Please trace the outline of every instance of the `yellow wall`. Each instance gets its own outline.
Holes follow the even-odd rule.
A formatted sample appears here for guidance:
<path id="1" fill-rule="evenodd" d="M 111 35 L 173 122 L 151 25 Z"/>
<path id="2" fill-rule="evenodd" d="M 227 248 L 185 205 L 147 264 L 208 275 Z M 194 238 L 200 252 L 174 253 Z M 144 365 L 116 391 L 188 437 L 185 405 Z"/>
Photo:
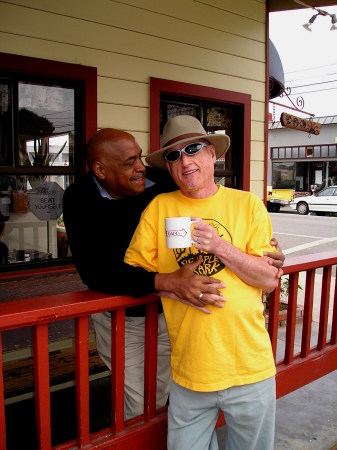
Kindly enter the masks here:
<path id="1" fill-rule="evenodd" d="M 265 0 L 118 0 L 10 0 L 4 2 L 0 1 L 0 51 L 10 53 L 98 67 L 98 127 L 115 127 L 127 130 L 135 135 L 145 152 L 148 147 L 149 127 L 149 78 L 155 77 L 213 87 L 250 94 L 252 99 L 251 190 L 263 198 L 265 98 L 265 55 L 266 35 L 265 31 L 266 9 Z"/>

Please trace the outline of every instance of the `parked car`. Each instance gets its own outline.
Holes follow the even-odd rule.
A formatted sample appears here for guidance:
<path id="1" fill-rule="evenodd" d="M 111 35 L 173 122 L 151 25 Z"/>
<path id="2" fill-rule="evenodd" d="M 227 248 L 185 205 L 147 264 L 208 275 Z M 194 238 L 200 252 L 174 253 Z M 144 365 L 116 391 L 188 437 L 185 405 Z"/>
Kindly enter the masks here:
<path id="1" fill-rule="evenodd" d="M 276 189 L 271 186 L 267 186 L 267 208 L 268 212 L 279 212 L 281 207 L 288 206 L 293 199 L 293 195 L 294 191 L 293 189 Z"/>
<path id="2" fill-rule="evenodd" d="M 290 206 L 293 210 L 297 210 L 298 213 L 304 215 L 308 214 L 310 212 L 314 212 L 318 215 L 325 215 L 329 212 L 337 212 L 337 185 L 327 187 L 319 192 L 309 196 L 299 197 L 295 198 L 290 204 Z"/>

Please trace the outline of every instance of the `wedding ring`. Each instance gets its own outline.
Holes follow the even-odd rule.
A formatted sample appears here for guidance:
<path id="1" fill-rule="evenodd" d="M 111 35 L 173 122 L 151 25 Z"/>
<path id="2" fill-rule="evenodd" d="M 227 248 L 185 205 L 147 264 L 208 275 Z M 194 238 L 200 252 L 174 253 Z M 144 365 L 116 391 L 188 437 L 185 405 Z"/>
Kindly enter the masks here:
<path id="1" fill-rule="evenodd" d="M 203 296 L 203 293 L 200 293 L 199 297 L 199 301 L 201 301 Z"/>

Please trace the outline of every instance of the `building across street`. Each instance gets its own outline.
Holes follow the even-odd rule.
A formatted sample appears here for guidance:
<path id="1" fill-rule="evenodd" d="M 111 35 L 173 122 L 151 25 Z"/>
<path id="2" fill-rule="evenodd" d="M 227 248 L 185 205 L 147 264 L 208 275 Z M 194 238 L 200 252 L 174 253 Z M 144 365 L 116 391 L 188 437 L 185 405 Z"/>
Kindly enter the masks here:
<path id="1" fill-rule="evenodd" d="M 337 184 L 337 115 L 324 117 L 314 118 L 312 120 L 320 125 L 320 130 L 318 135 L 283 127 L 280 121 L 275 122 L 269 121 L 268 140 L 269 153 L 268 158 L 268 179 L 267 184 L 278 189 L 293 189 L 295 192 L 295 196 L 320 190 L 325 187 Z"/>

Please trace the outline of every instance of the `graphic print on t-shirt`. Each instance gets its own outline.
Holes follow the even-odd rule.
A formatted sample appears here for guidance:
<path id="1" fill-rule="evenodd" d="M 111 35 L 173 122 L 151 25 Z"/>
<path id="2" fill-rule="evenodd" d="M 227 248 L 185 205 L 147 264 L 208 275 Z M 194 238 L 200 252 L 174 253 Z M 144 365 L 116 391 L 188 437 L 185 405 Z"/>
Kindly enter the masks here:
<path id="1" fill-rule="evenodd" d="M 184 265 L 194 261 L 201 253 L 203 259 L 202 263 L 194 270 L 195 273 L 200 275 L 211 276 L 216 274 L 222 270 L 225 266 L 215 255 L 207 252 L 197 250 L 193 245 L 189 248 L 179 248 L 173 249 L 175 257 L 180 268 Z M 219 236 L 223 239 L 231 243 L 232 243 L 232 237 L 226 227 L 222 225 L 217 221 L 213 219 L 201 219 L 206 223 L 216 229 Z"/>

